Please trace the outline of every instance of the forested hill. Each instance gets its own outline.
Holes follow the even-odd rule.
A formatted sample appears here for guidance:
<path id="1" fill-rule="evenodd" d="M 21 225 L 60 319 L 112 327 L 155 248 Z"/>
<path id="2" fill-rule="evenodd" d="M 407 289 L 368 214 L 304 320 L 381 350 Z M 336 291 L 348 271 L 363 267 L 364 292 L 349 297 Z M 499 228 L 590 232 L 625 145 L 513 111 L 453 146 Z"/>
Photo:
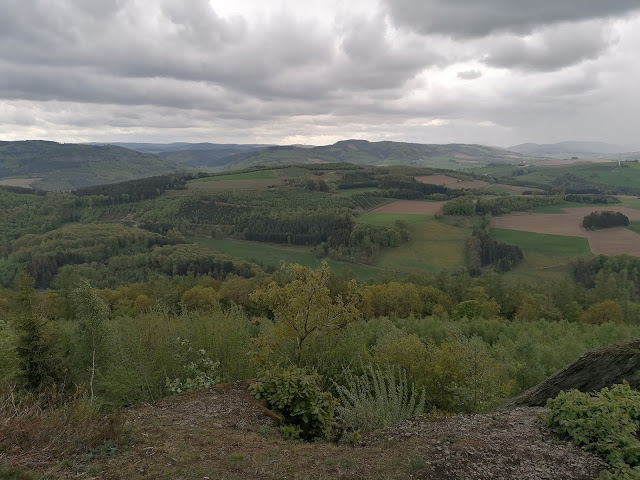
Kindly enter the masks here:
<path id="1" fill-rule="evenodd" d="M 19 185 L 30 185 L 35 188 L 47 190 L 68 190 L 93 185 L 105 184 L 177 172 L 189 168 L 155 155 L 142 153 L 116 146 L 108 145 L 104 146 L 71 144 L 63 144 L 47 141 L 32 140 L 14 142 L 4 141 L 0 142 L 0 180 L 17 179 Z"/>
<path id="2" fill-rule="evenodd" d="M 226 144 L 202 143 L 192 143 L 178 142 L 167 144 L 141 143 L 114 143 L 113 145 L 124 147 L 143 153 L 154 153 L 165 159 L 181 164 L 193 167 L 215 167 L 224 166 L 232 163 L 235 155 L 248 153 L 257 151 L 271 145 L 253 144 Z"/>
<path id="3" fill-rule="evenodd" d="M 364 140 L 347 140 L 338 142 L 332 145 L 308 148 L 293 146 L 279 146 L 269 147 L 256 151 L 237 155 L 228 158 L 229 162 L 228 166 L 239 168 L 262 164 L 279 164 L 302 163 L 331 162 L 347 162 L 357 164 L 380 165 L 411 165 L 426 166 L 430 165 L 432 160 L 450 159 L 465 163 L 517 162 L 525 158 L 520 154 L 498 148 L 469 144 L 424 144 L 384 141 L 380 142 L 371 142 Z"/>

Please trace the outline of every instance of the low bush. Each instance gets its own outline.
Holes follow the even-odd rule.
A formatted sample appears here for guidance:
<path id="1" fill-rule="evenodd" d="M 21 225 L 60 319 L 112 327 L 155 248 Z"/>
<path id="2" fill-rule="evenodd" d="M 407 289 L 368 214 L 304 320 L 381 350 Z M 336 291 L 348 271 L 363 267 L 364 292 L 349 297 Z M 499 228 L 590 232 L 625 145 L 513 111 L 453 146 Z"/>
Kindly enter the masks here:
<path id="1" fill-rule="evenodd" d="M 615 385 L 592 394 L 576 391 L 562 392 L 555 398 L 548 401 L 547 406 L 550 410 L 545 423 L 557 434 L 571 438 L 577 445 L 596 452 L 614 467 L 620 470 L 620 475 L 610 478 L 624 478 L 623 475 L 629 475 L 628 478 L 640 478 L 640 441 L 637 436 L 640 431 L 640 392 L 634 390 L 626 383 Z M 637 476 L 631 476 L 634 472 Z"/>
<path id="2" fill-rule="evenodd" d="M 310 373 L 307 369 L 291 366 L 286 368 L 280 367 L 273 367 L 261 373 L 257 381 L 251 385 L 250 391 L 257 399 L 264 398 L 269 406 L 282 414 L 286 423 L 299 428 L 299 433 L 297 429 L 288 429 L 289 433 L 295 431 L 297 436 L 305 440 L 311 440 L 322 437 L 329 438 L 332 431 L 336 401 L 331 393 L 320 391 L 320 376 L 314 372 Z"/>

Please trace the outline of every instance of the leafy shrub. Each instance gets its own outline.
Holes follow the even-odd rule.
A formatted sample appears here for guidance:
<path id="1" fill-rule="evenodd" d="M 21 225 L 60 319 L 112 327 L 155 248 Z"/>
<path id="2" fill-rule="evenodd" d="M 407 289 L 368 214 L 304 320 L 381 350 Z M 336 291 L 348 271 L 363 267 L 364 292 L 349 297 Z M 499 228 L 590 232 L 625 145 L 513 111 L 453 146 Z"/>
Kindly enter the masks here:
<path id="1" fill-rule="evenodd" d="M 640 441 L 637 436 L 640 429 L 640 392 L 634 390 L 625 382 L 592 394 L 577 391 L 561 392 L 556 398 L 548 400 L 547 407 L 551 410 L 546 419 L 546 424 L 555 432 L 561 435 L 570 437 L 576 444 L 602 455 L 608 463 L 618 468 L 639 470 L 640 464 Z"/>
<path id="2" fill-rule="evenodd" d="M 182 340 L 181 345 L 183 349 L 181 353 L 176 355 L 177 360 L 185 360 L 183 369 L 185 377 L 172 379 L 166 378 L 166 386 L 169 391 L 174 394 L 192 391 L 209 388 L 222 382 L 222 378 L 219 372 L 220 362 L 214 362 L 203 348 L 195 351 L 188 340 Z M 195 356 L 195 359 L 186 364 L 187 359 Z"/>
<path id="3" fill-rule="evenodd" d="M 333 423 L 336 401 L 330 393 L 321 391 L 319 386 L 320 376 L 316 373 L 310 373 L 304 368 L 291 366 L 286 368 L 280 367 L 273 367 L 261 373 L 257 381 L 251 385 L 250 391 L 257 399 L 264 398 L 271 407 L 283 414 L 286 423 L 300 428 L 299 436 L 306 440 L 330 436 Z"/>
<path id="4" fill-rule="evenodd" d="M 340 403 L 337 408 L 338 417 L 345 432 L 350 435 L 354 432 L 365 433 L 394 425 L 405 419 L 413 417 L 424 412 L 425 400 L 425 389 L 417 392 L 414 384 L 407 381 L 406 371 L 388 366 L 382 368 L 369 365 L 365 370 L 364 374 L 357 376 L 350 372 L 345 372 L 346 385 L 334 385 L 340 397 Z"/>

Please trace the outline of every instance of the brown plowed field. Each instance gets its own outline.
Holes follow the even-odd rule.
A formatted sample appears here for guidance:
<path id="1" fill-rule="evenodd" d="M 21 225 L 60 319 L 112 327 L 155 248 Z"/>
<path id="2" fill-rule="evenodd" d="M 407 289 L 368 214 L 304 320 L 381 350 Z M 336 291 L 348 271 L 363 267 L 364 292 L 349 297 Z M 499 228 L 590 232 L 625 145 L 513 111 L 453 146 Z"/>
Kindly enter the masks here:
<path id="1" fill-rule="evenodd" d="M 582 219 L 591 212 L 608 210 L 620 212 L 628 216 L 630 220 L 635 221 L 640 220 L 640 210 L 613 206 L 609 207 L 580 207 L 563 209 L 568 214 L 534 214 L 518 213 L 491 218 L 491 226 L 495 228 L 507 229 L 547 234 L 582 237 L 588 239 L 592 252 L 596 254 L 626 254 L 640 257 L 640 235 L 625 228 L 617 228 L 595 231 L 588 231 L 582 227 Z"/>
<path id="2" fill-rule="evenodd" d="M 488 182 L 477 180 L 462 181 L 458 179 L 444 175 L 430 175 L 428 176 L 421 176 L 415 177 L 417 181 L 421 183 L 445 186 L 455 189 L 476 189 L 485 188 L 491 184 Z"/>
<path id="3" fill-rule="evenodd" d="M 589 232 L 587 236 L 591 250 L 595 254 L 599 254 L 612 255 L 624 253 L 633 256 L 640 257 L 640 235 L 632 231 L 622 227 Z"/>
<path id="4" fill-rule="evenodd" d="M 446 202 L 428 202 L 404 200 L 400 200 L 384 205 L 370 212 L 371 213 L 387 213 L 410 214 L 436 214 L 440 212 L 442 205 Z"/>
<path id="5" fill-rule="evenodd" d="M 447 185 L 458 182 L 459 179 L 451 177 L 444 175 L 430 175 L 428 176 L 420 176 L 416 177 L 416 180 L 421 183 L 439 185 Z"/>

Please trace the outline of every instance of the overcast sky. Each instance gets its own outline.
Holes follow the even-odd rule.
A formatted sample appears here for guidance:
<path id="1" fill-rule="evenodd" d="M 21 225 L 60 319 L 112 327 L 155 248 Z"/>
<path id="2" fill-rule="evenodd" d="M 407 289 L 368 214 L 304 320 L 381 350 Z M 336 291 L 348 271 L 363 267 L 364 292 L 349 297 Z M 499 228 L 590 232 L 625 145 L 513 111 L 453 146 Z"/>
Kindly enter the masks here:
<path id="1" fill-rule="evenodd" d="M 328 144 L 349 138 L 437 143 L 455 142 L 507 146 L 528 141 L 548 143 L 566 140 L 594 140 L 640 147 L 640 0 L 91 0 L 0 0 L 0 140 L 45 139 L 67 142 L 104 141 L 160 142 L 207 141 L 222 143 Z"/>

